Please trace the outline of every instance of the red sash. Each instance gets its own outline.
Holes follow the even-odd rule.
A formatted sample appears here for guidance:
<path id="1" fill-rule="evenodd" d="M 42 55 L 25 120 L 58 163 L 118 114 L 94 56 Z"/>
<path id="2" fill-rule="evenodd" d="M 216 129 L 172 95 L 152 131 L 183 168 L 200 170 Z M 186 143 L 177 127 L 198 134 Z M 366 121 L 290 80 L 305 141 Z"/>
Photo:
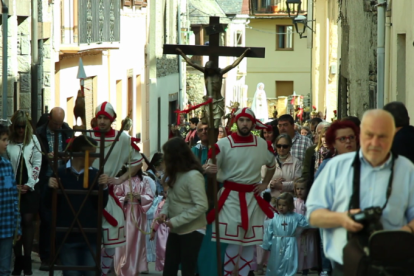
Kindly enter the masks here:
<path id="1" fill-rule="evenodd" d="M 255 185 L 252 184 L 250 185 L 241 184 L 228 181 L 224 181 L 224 188 L 223 192 L 220 197 L 218 203 L 218 212 L 220 212 L 231 191 L 237 191 L 239 194 L 241 217 L 242 228 L 247 231 L 249 223 L 247 202 L 246 201 L 246 193 L 253 192 Z M 274 214 L 271 205 L 260 196 L 256 194 L 254 194 L 258 204 L 261 209 L 266 215 L 269 218 L 273 218 Z M 215 219 L 215 208 L 209 212 L 207 216 L 207 221 L 210 225 Z"/>

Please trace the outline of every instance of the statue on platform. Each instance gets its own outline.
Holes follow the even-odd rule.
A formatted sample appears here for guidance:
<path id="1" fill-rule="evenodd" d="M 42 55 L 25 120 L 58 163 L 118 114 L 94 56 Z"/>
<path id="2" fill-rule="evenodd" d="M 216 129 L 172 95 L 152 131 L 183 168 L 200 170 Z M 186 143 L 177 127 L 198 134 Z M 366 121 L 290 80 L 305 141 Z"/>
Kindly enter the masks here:
<path id="1" fill-rule="evenodd" d="M 262 83 L 258 83 L 256 91 L 254 95 L 252 105 L 251 107 L 255 114 L 257 119 L 263 122 L 267 121 L 269 117 L 268 110 L 267 99 L 266 94 L 264 88 L 264 84 Z"/>
<path id="2" fill-rule="evenodd" d="M 189 65 L 198 70 L 204 73 L 205 87 L 208 95 L 203 98 L 207 101 L 209 97 L 213 97 L 213 108 L 214 128 L 218 128 L 221 124 L 221 120 L 225 112 L 225 108 L 224 99 L 221 94 L 221 91 L 223 76 L 225 74 L 232 69 L 239 65 L 239 64 L 245 56 L 250 50 L 250 48 L 247 48 L 242 55 L 235 60 L 232 64 L 228 66 L 223 69 L 219 68 L 213 61 L 208 61 L 204 67 L 194 63 L 185 55 L 181 49 L 177 47 L 176 50 L 184 59 Z M 202 107 L 202 114 L 200 118 L 203 123 L 208 123 L 209 115 L 209 110 L 207 105 Z"/>

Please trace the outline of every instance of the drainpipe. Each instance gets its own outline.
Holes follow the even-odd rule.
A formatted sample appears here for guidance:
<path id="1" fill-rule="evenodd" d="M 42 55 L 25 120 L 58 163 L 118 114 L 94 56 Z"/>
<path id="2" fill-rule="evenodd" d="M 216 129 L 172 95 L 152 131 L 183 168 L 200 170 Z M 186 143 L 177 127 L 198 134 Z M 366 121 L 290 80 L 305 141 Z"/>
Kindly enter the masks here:
<path id="1" fill-rule="evenodd" d="M 384 91 L 385 69 L 385 16 L 386 0 L 384 2 L 377 4 L 377 108 L 382 109 L 384 105 Z"/>
<path id="2" fill-rule="evenodd" d="M 3 64 L 2 71 L 2 92 L 3 92 L 2 96 L 3 102 L 2 107 L 2 111 L 3 119 L 7 119 L 7 107 L 8 85 L 7 87 L 8 81 L 8 8 L 4 1 L 2 0 L 2 29 L 3 41 L 2 39 L 3 45 L 2 52 L 3 56 L 2 60 Z"/>
<path id="3" fill-rule="evenodd" d="M 178 62 L 179 80 L 179 84 L 178 101 L 179 109 L 182 110 L 184 103 L 183 105 L 182 90 L 182 64 L 181 57 L 180 55 L 176 55 L 178 56 Z M 182 43 L 181 38 L 181 2 L 182 1 L 178 0 L 177 9 L 177 30 L 178 44 L 180 44 Z"/>
<path id="4" fill-rule="evenodd" d="M 38 26 L 38 0 L 32 0 L 31 15 L 31 116 L 33 121 L 37 123 L 38 117 L 38 68 Z"/>
<path id="5" fill-rule="evenodd" d="M 391 20 L 391 13 L 389 9 L 387 12 L 386 10 L 386 22 L 385 39 L 385 43 L 387 51 L 386 50 L 385 61 L 385 68 L 390 68 L 390 54 L 391 56 L 390 47 L 390 39 L 391 25 L 392 27 Z M 390 86 L 390 70 L 385 71 L 384 90 L 385 97 L 384 99 L 385 103 L 392 101 L 391 91 Z"/>

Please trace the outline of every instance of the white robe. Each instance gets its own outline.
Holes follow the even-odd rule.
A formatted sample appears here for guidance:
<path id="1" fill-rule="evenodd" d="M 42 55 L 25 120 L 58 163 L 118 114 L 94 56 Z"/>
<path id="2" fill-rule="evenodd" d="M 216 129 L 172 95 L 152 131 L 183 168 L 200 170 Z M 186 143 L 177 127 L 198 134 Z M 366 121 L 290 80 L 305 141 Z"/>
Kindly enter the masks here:
<path id="1" fill-rule="evenodd" d="M 131 166 L 136 166 L 141 164 L 143 159 L 140 153 L 131 146 L 131 137 L 123 132 L 120 136 L 118 141 L 115 144 L 110 156 L 107 161 L 104 167 L 104 174 L 106 174 L 110 177 L 115 177 L 122 168 L 123 164 L 128 164 Z M 103 246 L 107 248 L 113 248 L 125 245 L 126 240 L 125 231 L 125 222 L 124 213 L 121 207 L 116 202 L 114 197 L 110 194 L 105 210 L 117 220 L 117 225 L 113 226 L 103 217 L 102 223 L 103 233 Z M 107 154 L 119 131 L 110 130 L 105 137 L 105 157 Z M 87 134 L 97 141 L 99 145 L 101 139 L 99 133 L 89 133 Z M 92 166 L 99 169 L 99 159 L 96 159 Z M 98 146 L 96 153 L 100 153 L 100 149 Z"/>
<path id="2" fill-rule="evenodd" d="M 271 148 L 266 141 L 252 134 L 247 137 L 240 137 L 236 132 L 231 135 L 218 141 L 217 145 L 219 153 L 216 155 L 218 169 L 217 180 L 223 183 L 227 181 L 233 182 L 244 185 L 253 185 L 261 182 L 261 168 L 264 164 L 270 169 L 275 168 L 275 159 Z M 248 219 L 248 226 L 246 231 L 241 227 L 242 222 L 240 206 L 239 192 L 232 190 L 229 194 L 225 203 L 219 214 L 219 220 L 220 238 L 223 243 L 236 244 L 247 246 L 262 243 L 263 235 L 263 226 L 265 218 L 265 214 L 259 206 L 253 192 L 246 192 L 245 196 L 247 205 Z M 213 240 L 215 240 L 216 234 L 214 224 L 213 227 Z M 219 193 L 220 197 L 226 188 L 224 186 Z"/>

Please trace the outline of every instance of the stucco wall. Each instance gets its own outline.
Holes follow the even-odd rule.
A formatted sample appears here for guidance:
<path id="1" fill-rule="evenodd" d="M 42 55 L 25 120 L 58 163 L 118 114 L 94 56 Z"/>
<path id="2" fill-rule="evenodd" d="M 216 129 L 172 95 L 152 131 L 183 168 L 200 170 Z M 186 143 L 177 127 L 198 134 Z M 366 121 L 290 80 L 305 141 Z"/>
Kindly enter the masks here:
<path id="1" fill-rule="evenodd" d="M 326 112 L 326 120 L 329 122 L 334 115 L 332 110 L 337 110 L 338 94 L 338 73 L 339 69 L 338 56 L 338 37 L 339 29 L 337 24 L 338 14 L 338 6 L 337 2 L 322 0 L 314 3 L 314 16 L 315 20 L 314 25 L 315 31 L 313 36 L 312 77 L 313 104 L 319 111 Z"/>
<path id="2" fill-rule="evenodd" d="M 414 19 L 412 15 L 414 11 L 414 3 L 410 0 L 400 0 L 398 1 L 392 1 L 392 6 L 388 7 L 391 9 L 391 18 L 388 17 L 388 21 L 392 22 L 392 26 L 386 25 L 387 32 L 386 43 L 386 60 L 388 60 L 385 71 L 386 75 L 385 97 L 385 103 L 392 101 L 402 101 L 406 104 L 411 120 L 411 124 L 413 124 L 414 113 L 414 109 L 411 107 L 414 102 L 414 93 L 412 87 L 414 87 L 414 64 L 410 61 L 414 61 L 414 49 L 413 45 L 414 37 Z M 398 35 L 405 35 L 405 64 L 399 61 L 399 55 L 404 50 L 398 42 Z M 398 83 L 405 80 L 405 90 L 400 89 L 402 86 Z M 404 68 L 405 66 L 405 77 L 403 76 Z"/>
<path id="3" fill-rule="evenodd" d="M 294 51 L 276 51 L 276 25 L 287 25 L 291 24 L 291 19 L 252 19 L 249 25 L 253 29 L 246 28 L 246 47 L 266 47 L 266 54 L 264 59 L 256 58 L 251 58 L 247 59 L 247 70 L 246 83 L 248 86 L 248 97 L 251 99 L 254 95 L 258 83 L 262 81 L 265 85 L 266 96 L 273 99 L 276 95 L 276 81 L 294 81 L 294 91 L 299 95 L 305 95 L 311 92 L 311 70 L 310 66 L 311 58 L 311 51 L 307 47 L 307 43 L 306 39 L 300 39 L 298 34 L 294 33 L 293 43 L 294 47 Z"/>

